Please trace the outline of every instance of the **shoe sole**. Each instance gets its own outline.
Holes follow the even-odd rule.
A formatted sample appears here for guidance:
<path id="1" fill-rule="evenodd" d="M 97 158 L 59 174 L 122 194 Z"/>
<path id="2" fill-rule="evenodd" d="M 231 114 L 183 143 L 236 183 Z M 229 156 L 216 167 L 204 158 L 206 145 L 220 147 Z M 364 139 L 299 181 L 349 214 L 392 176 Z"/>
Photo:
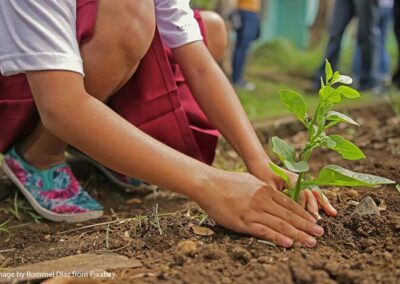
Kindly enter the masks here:
<path id="1" fill-rule="evenodd" d="M 26 198 L 37 213 L 43 217 L 51 221 L 56 222 L 61 222 L 74 223 L 83 222 L 101 217 L 103 215 L 103 211 L 92 211 L 83 213 L 65 214 L 58 214 L 51 211 L 42 207 L 18 179 L 13 172 L 8 166 L 6 162 L 3 160 L 2 167 L 5 174 L 9 177 L 22 193 Z"/>
<path id="2" fill-rule="evenodd" d="M 89 157 L 85 155 L 79 151 L 71 147 L 68 147 L 67 152 L 72 155 L 84 161 L 88 162 L 94 166 L 110 180 L 111 182 L 120 187 L 126 189 L 130 192 L 140 194 L 147 194 L 153 192 L 157 190 L 157 186 L 151 185 L 142 185 L 138 187 L 136 187 L 127 183 L 121 181 L 116 178 L 108 169 Z"/>

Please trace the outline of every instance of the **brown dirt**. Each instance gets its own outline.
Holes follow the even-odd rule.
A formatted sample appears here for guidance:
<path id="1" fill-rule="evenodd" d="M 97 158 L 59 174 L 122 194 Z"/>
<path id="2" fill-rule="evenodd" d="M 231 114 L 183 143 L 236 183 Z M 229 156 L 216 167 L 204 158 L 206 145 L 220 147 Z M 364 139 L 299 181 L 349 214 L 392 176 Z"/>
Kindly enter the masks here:
<path id="1" fill-rule="evenodd" d="M 322 223 L 326 232 L 315 249 L 308 249 L 297 244 L 291 249 L 282 249 L 246 236 L 236 234 L 217 226 L 202 213 L 194 203 L 184 197 L 163 191 L 143 197 L 125 193 L 112 186 L 89 165 L 76 164 L 74 168 L 79 177 L 93 195 L 101 201 L 108 209 L 105 217 L 87 224 L 70 225 L 53 223 L 40 220 L 35 223 L 31 216 L 36 216 L 20 197 L 20 221 L 8 209 L 13 208 L 14 196 L 0 203 L 0 222 L 12 217 L 7 226 L 25 225 L 11 230 L 12 234 L 0 233 L 0 263 L 4 267 L 13 267 L 78 254 L 110 251 L 141 260 L 142 268 L 115 270 L 118 277 L 117 283 L 214 283 L 400 283 L 400 194 L 391 186 L 369 189 L 330 189 L 326 192 L 340 213 L 336 219 L 324 217 Z M 313 170 L 329 163 L 336 163 L 354 170 L 383 176 L 400 181 L 399 163 L 400 153 L 400 121 L 386 105 L 372 107 L 352 111 L 352 115 L 363 124 L 359 129 L 342 128 L 343 132 L 364 150 L 368 158 L 358 162 L 343 162 L 335 153 L 321 151 L 315 155 Z M 352 216 L 353 207 L 352 201 L 359 201 L 368 194 L 382 207 L 387 207 L 379 216 Z M 222 144 L 215 164 L 226 168 L 241 169 L 242 165 L 236 154 Z M 121 220 L 138 215 L 143 216 L 125 222 L 85 229 L 80 227 L 111 220 Z M 216 233 L 211 236 L 200 236 L 193 233 L 192 227 L 201 223 Z M 300 132 L 289 139 L 297 145 L 305 136 Z M 79 229 L 72 232 L 62 233 L 72 229 Z M 158 208 L 159 218 L 155 213 L 158 203 Z M 288 131 L 287 136 L 294 134 Z"/>

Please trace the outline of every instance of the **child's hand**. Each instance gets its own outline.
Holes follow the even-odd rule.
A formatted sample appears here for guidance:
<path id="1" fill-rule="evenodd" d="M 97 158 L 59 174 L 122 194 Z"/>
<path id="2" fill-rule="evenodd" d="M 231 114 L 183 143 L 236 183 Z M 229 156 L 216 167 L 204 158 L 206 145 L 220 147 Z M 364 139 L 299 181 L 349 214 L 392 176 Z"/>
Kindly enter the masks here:
<path id="1" fill-rule="evenodd" d="M 309 247 L 314 247 L 316 243 L 315 237 L 323 236 L 323 228 L 315 224 L 316 220 L 299 205 L 272 186 L 263 182 L 252 175 L 244 173 L 233 173 L 220 171 L 217 177 L 209 179 L 206 186 L 194 198 L 204 210 L 219 224 L 234 231 L 247 234 L 276 243 L 278 245 L 285 247 L 291 247 L 294 239 Z"/>
<path id="2" fill-rule="evenodd" d="M 300 194 L 298 203 L 315 217 L 315 218 L 320 219 L 319 210 L 320 209 L 324 210 L 325 213 L 330 216 L 337 216 L 337 211 L 331 204 L 327 197 L 321 192 L 313 190 L 303 190 Z M 266 170 L 262 174 L 258 174 L 259 178 L 268 184 L 274 185 L 277 189 L 282 191 L 287 188 L 285 181 L 270 170 L 266 166 Z M 282 168 L 289 178 L 291 182 L 291 187 L 296 183 L 298 175 L 294 173 Z"/>

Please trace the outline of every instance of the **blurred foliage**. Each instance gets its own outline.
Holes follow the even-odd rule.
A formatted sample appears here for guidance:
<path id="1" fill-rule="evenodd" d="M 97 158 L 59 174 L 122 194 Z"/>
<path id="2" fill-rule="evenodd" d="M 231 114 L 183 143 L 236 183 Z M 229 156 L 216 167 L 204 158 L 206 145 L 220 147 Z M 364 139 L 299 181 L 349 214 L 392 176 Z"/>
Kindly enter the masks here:
<path id="1" fill-rule="evenodd" d="M 277 40 L 257 47 L 249 58 L 245 78 L 246 80 L 255 83 L 257 87 L 255 91 L 248 91 L 241 89 L 237 90 L 240 99 L 247 113 L 252 120 L 261 120 L 275 117 L 288 115 L 290 113 L 286 109 L 282 107 L 279 96 L 279 90 L 284 89 L 292 89 L 298 92 L 306 95 L 305 100 L 310 109 L 314 109 L 318 103 L 318 94 L 310 91 L 312 77 L 322 61 L 325 42 L 321 42 L 321 44 L 318 48 L 310 50 L 300 50 L 296 48 L 288 40 Z M 345 71 L 344 74 L 351 74 L 351 70 L 352 48 L 346 48 L 343 53 L 342 60 L 342 66 Z M 346 102 L 345 107 L 356 104 L 364 104 L 375 100 L 371 94 L 363 94 L 362 98 L 357 102 Z"/>
<path id="2" fill-rule="evenodd" d="M 192 7 L 201 9 L 212 10 L 214 9 L 217 3 L 217 0 L 191 0 L 190 2 Z"/>

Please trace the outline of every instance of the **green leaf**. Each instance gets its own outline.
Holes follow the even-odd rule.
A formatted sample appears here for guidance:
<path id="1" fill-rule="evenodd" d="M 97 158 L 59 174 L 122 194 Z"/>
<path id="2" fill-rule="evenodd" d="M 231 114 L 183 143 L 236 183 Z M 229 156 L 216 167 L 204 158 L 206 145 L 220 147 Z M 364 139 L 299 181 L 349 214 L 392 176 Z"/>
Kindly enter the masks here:
<path id="1" fill-rule="evenodd" d="M 395 182 L 391 180 L 384 178 L 372 175 L 360 173 L 353 172 L 336 165 L 329 165 L 322 169 L 319 174 L 317 179 L 309 182 L 305 182 L 305 186 L 313 185 L 324 186 L 349 186 L 353 187 L 364 186 L 370 187 L 378 185 L 389 184 L 394 184 Z"/>
<path id="2" fill-rule="evenodd" d="M 350 87 L 346 86 L 341 86 L 336 89 L 339 94 L 340 92 L 340 95 L 349 99 L 355 99 L 360 97 L 361 96 L 359 92 L 356 90 Z"/>
<path id="3" fill-rule="evenodd" d="M 326 83 L 329 83 L 332 78 L 333 74 L 332 66 L 331 65 L 327 59 L 326 58 L 325 71 L 326 79 Z"/>
<path id="4" fill-rule="evenodd" d="M 342 99 L 341 97 L 341 93 L 340 93 L 335 89 L 329 86 L 326 86 L 320 89 L 320 96 L 321 100 L 324 104 L 328 103 L 331 104 L 335 104 L 340 103 Z"/>
<path id="5" fill-rule="evenodd" d="M 302 96 L 299 94 L 293 91 L 289 90 L 281 90 L 280 93 L 280 98 L 285 107 L 291 112 L 296 115 L 296 116 L 299 120 L 303 122 L 305 121 L 306 113 L 306 105 L 304 100 Z"/>
<path id="6" fill-rule="evenodd" d="M 285 141 L 277 137 L 272 137 L 271 141 L 272 147 L 272 151 L 277 155 L 280 160 L 284 163 L 284 161 L 294 161 L 295 159 L 295 149 Z"/>
<path id="7" fill-rule="evenodd" d="M 400 184 L 396 185 L 396 188 L 399 192 L 400 194 Z"/>
<path id="8" fill-rule="evenodd" d="M 324 146 L 329 149 L 333 150 L 339 153 L 342 157 L 343 158 L 347 160 L 359 160 L 365 158 L 365 156 L 363 152 L 354 144 L 350 141 L 338 135 L 330 135 L 332 136 L 328 136 L 324 142 Z"/>
<path id="9" fill-rule="evenodd" d="M 273 172 L 284 180 L 286 184 L 287 185 L 289 186 L 290 185 L 290 181 L 288 176 L 282 168 L 281 168 L 271 161 L 270 160 L 269 165 L 270 167 Z"/>
<path id="10" fill-rule="evenodd" d="M 341 72 L 337 71 L 333 74 L 333 76 L 331 80 L 332 83 L 334 83 L 338 80 L 340 79 L 340 73 Z"/>
<path id="11" fill-rule="evenodd" d="M 342 113 L 334 111 L 329 111 L 326 117 L 327 120 L 337 122 L 337 123 L 342 122 L 358 126 L 360 126 L 357 122 L 348 116 Z"/>
<path id="12" fill-rule="evenodd" d="M 271 140 L 272 148 L 272 150 L 278 157 L 282 162 L 287 169 L 294 172 L 306 172 L 310 170 L 308 163 L 304 161 L 296 162 L 296 155 L 295 150 L 293 147 L 283 140 L 277 137 L 273 137 Z"/>
<path id="13" fill-rule="evenodd" d="M 310 169 L 310 167 L 308 163 L 304 161 L 302 161 L 298 162 L 285 160 L 283 163 L 287 169 L 293 172 L 299 173 L 308 172 Z"/>

